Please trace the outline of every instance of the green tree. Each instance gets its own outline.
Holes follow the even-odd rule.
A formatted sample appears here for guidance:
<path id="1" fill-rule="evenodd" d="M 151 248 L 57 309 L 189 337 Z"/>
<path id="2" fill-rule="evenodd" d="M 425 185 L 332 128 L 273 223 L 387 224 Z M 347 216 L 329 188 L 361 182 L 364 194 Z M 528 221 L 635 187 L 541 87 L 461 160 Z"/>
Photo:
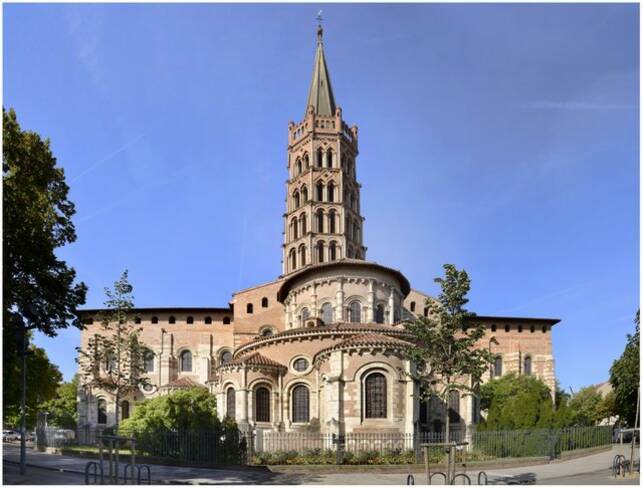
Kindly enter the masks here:
<path id="1" fill-rule="evenodd" d="M 571 398 L 569 402 L 569 408 L 571 412 L 571 421 L 573 425 L 580 426 L 592 426 L 597 424 L 601 419 L 598 408 L 602 400 L 602 395 L 598 392 L 594 386 L 590 386 L 582 388 L 575 394 Z"/>
<path id="2" fill-rule="evenodd" d="M 27 361 L 27 383 L 28 387 L 26 393 L 26 427 L 31 428 L 35 427 L 36 416 L 40 404 L 54 397 L 57 389 L 62 379 L 62 375 L 57 366 L 51 363 L 44 349 L 31 345 L 28 350 Z M 20 384 L 12 381 L 6 386 L 14 390 L 3 389 L 4 398 L 3 419 L 6 424 L 14 426 L 20 425 Z M 21 366 L 19 362 L 9 364 L 13 371 L 2 373 L 14 375 L 21 379 Z M 7 403 L 7 398 L 14 399 Z"/>
<path id="3" fill-rule="evenodd" d="M 634 426 L 635 422 L 638 391 L 640 383 L 639 367 L 640 361 L 640 310 L 636 312 L 635 323 L 635 332 L 632 336 L 628 333 L 626 347 L 619 359 L 615 360 L 610 370 L 610 380 L 614 393 L 615 410 L 619 417 L 626 422 L 627 426 Z"/>
<path id="4" fill-rule="evenodd" d="M 77 421 L 77 396 L 78 378 L 76 374 L 71 382 L 66 382 L 62 384 L 57 388 L 55 397 L 50 400 L 43 403 L 38 409 L 48 414 L 47 419 L 48 425 L 69 429 L 75 429 Z"/>
<path id="5" fill-rule="evenodd" d="M 565 416 L 561 412 L 565 412 L 565 407 L 554 412 L 550 389 L 539 379 L 531 375 L 519 375 L 511 373 L 485 383 L 480 389 L 481 408 L 487 411 L 486 420 L 479 426 L 479 430 L 514 430 L 534 428 L 549 428 L 566 423 Z"/>
<path id="6" fill-rule="evenodd" d="M 216 398 L 203 387 L 196 387 L 188 389 L 177 391 L 137 403 L 132 415 L 122 422 L 121 430 L 134 433 L 169 430 L 176 431 L 206 430 L 220 426 L 216 411 Z"/>
<path id="7" fill-rule="evenodd" d="M 87 349 L 77 348 L 79 355 L 78 360 L 84 385 L 101 389 L 111 394 L 115 400 L 115 429 L 118 430 L 120 401 L 150 383 L 144 371 L 144 356 L 148 349 L 139 340 L 142 328 L 135 325 L 132 310 L 134 306 L 132 293 L 133 289 L 128 280 L 127 269 L 114 284 L 113 289 L 105 288 L 106 298 L 104 303 L 106 308 L 100 315 L 101 333 L 88 340 Z"/>
<path id="8" fill-rule="evenodd" d="M 440 285 L 441 291 L 436 300 L 427 299 L 428 316 L 419 316 L 405 323 L 405 327 L 414 337 L 414 345 L 409 351 L 409 356 L 415 365 L 411 375 L 420 387 L 420 395 L 424 398 L 434 395 L 447 406 L 450 392 L 455 390 L 475 394 L 480 383 L 482 375 L 486 372 L 493 359 L 488 349 L 477 348 L 476 344 L 486 334 L 484 325 L 475 321 L 475 314 L 466 310 L 465 306 L 468 302 L 467 295 L 470 289 L 470 280 L 466 271 L 457 269 L 453 264 L 444 264 L 445 276 L 436 278 L 435 282 Z M 445 421 L 447 442 L 449 438 L 449 421 L 447 408 Z"/>
<path id="9" fill-rule="evenodd" d="M 22 131 L 12 108 L 7 112 L 3 109 L 3 363 L 3 406 L 15 405 L 20 401 L 21 375 L 16 373 L 21 363 L 20 355 L 23 329 L 37 329 L 49 336 L 55 336 L 57 330 L 68 326 L 83 327 L 75 313 L 77 307 L 85 303 L 86 289 L 85 283 L 75 283 L 76 273 L 67 263 L 56 256 L 56 249 L 77 240 L 72 218 L 75 212 L 74 205 L 68 199 L 68 190 L 63 169 L 56 166 L 56 160 L 51 151 L 49 140 L 43 140 L 36 132 Z M 37 389 L 45 385 L 38 381 L 29 383 L 31 388 Z"/>

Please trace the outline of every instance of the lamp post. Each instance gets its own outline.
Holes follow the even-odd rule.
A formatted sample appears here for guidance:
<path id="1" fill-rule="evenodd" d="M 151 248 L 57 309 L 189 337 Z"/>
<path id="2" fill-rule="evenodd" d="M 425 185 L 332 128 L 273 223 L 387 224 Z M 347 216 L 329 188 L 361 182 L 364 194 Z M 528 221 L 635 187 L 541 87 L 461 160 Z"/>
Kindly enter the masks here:
<path id="1" fill-rule="evenodd" d="M 28 337 L 27 330 L 35 328 L 34 324 L 36 321 L 36 308 L 32 305 L 28 305 L 22 313 L 23 317 L 20 324 L 19 337 L 20 343 L 19 348 L 22 361 L 22 374 L 21 397 L 21 417 L 20 440 L 20 475 L 26 475 L 26 401 L 27 379 L 27 364 L 26 359 L 28 352 Z"/>

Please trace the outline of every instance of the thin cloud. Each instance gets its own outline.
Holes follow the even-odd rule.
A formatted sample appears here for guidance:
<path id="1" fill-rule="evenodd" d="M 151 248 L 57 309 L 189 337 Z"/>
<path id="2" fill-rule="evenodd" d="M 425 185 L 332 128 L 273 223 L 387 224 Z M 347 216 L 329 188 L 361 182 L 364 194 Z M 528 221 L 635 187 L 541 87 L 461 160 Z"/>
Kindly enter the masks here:
<path id="1" fill-rule="evenodd" d="M 520 108 L 543 110 L 588 110 L 592 111 L 613 110 L 627 110 L 634 109 L 636 105 L 630 104 L 600 103 L 596 102 L 570 101 L 533 101 L 522 104 Z"/>

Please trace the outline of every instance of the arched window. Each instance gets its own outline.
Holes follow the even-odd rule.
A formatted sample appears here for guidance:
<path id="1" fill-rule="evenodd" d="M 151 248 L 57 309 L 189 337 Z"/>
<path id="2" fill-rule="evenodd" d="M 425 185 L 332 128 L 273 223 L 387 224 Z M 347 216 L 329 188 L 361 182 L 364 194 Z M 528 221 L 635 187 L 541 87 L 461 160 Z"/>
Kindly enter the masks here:
<path id="1" fill-rule="evenodd" d="M 323 184 L 320 182 L 319 181 L 316 185 L 316 201 L 320 202 L 323 201 Z"/>
<path id="2" fill-rule="evenodd" d="M 297 175 L 301 174 L 302 170 L 302 165 L 301 160 L 298 159 L 296 162 L 296 175 Z"/>
<path id="3" fill-rule="evenodd" d="M 353 224 L 353 240 L 357 241 L 355 242 L 360 242 L 359 233 L 359 227 L 356 221 Z"/>
<path id="4" fill-rule="evenodd" d="M 310 167 L 309 157 L 307 153 L 305 155 L 304 153 L 303 159 L 304 163 L 304 167 L 305 169 L 309 169 Z"/>
<path id="5" fill-rule="evenodd" d="M 413 300 L 410 304 L 410 310 L 411 312 L 415 312 L 416 302 L 414 301 Z"/>
<path id="6" fill-rule="evenodd" d="M 229 325 L 231 323 L 231 319 L 227 316 L 223 318 L 223 324 L 225 325 Z"/>
<path id="7" fill-rule="evenodd" d="M 299 208 L 300 204 L 300 197 L 299 192 L 296 191 L 293 195 L 293 201 L 294 209 L 295 209 Z"/>
<path id="8" fill-rule="evenodd" d="M 317 243 L 317 259 L 318 263 L 323 263 L 324 261 L 324 243 L 321 241 Z"/>
<path id="9" fill-rule="evenodd" d="M 387 418 L 387 388 L 385 376 L 382 373 L 376 372 L 368 375 L 364 382 L 364 390 L 365 418 Z"/>
<path id="10" fill-rule="evenodd" d="M 323 150 L 320 148 L 319 147 L 316 153 L 316 167 L 320 168 L 322 167 L 323 157 Z"/>
<path id="11" fill-rule="evenodd" d="M 186 319 L 186 323 L 189 324 L 193 324 L 194 322 L 194 318 L 192 316 L 188 316 Z"/>
<path id="12" fill-rule="evenodd" d="M 354 301 L 350 303 L 349 308 L 349 321 L 353 323 L 360 323 L 361 321 L 361 305 L 359 301 Z"/>
<path id="13" fill-rule="evenodd" d="M 236 415 L 236 396 L 235 391 L 233 387 L 229 387 L 226 391 L 226 416 L 231 419 L 235 419 Z"/>
<path id="14" fill-rule="evenodd" d="M 328 214 L 328 232 L 331 233 L 336 233 L 336 213 L 334 210 L 330 210 Z"/>
<path id="15" fill-rule="evenodd" d="M 206 316 L 204 320 L 204 322 L 206 325 L 210 325 L 212 324 L 212 320 L 211 316 Z"/>
<path id="16" fill-rule="evenodd" d="M 381 324 L 385 323 L 384 322 L 384 307 L 382 304 L 378 304 L 376 308 L 375 315 L 375 322 Z"/>
<path id="17" fill-rule="evenodd" d="M 261 331 L 261 336 L 265 337 L 269 337 L 273 335 L 274 333 L 272 329 L 268 327 L 268 328 L 263 329 L 262 333 Z"/>
<path id="18" fill-rule="evenodd" d="M 261 301 L 261 304 L 262 308 L 267 308 L 268 306 L 268 299 L 267 297 L 263 297 Z"/>
<path id="19" fill-rule="evenodd" d="M 532 360 L 531 356 L 526 356 L 524 359 L 524 364 L 523 371 L 525 375 L 531 375 L 532 373 Z"/>
<path id="20" fill-rule="evenodd" d="M 306 325 L 305 324 L 305 322 L 310 316 L 309 308 L 305 307 L 301 310 L 301 314 L 302 326 Z"/>
<path id="21" fill-rule="evenodd" d="M 152 316 L 151 323 L 154 324 L 158 324 L 158 317 L 154 316 L 153 318 Z"/>
<path id="22" fill-rule="evenodd" d="M 246 309 L 247 313 L 249 314 L 253 314 L 253 305 L 252 303 L 248 303 Z"/>
<path id="23" fill-rule="evenodd" d="M 301 198 L 302 204 L 304 204 L 309 201 L 308 195 L 308 191 L 306 186 L 303 186 L 301 190 Z"/>
<path id="24" fill-rule="evenodd" d="M 302 236 L 306 234 L 307 232 L 307 218 L 306 214 L 302 214 L 300 217 L 300 221 L 301 231 Z"/>
<path id="25" fill-rule="evenodd" d="M 226 351 L 223 352 L 220 357 L 220 363 L 222 364 L 226 364 L 232 361 L 232 354 L 231 352 L 226 350 Z"/>
<path id="26" fill-rule="evenodd" d="M 299 248 L 299 258 L 301 266 L 307 265 L 306 264 L 306 249 L 305 245 L 301 245 Z"/>
<path id="27" fill-rule="evenodd" d="M 262 386 L 255 390 L 255 420 L 258 422 L 270 422 L 270 390 L 267 388 Z"/>
<path id="28" fill-rule="evenodd" d="M 309 421 L 309 389 L 304 385 L 297 385 L 292 390 L 292 421 L 295 423 L 304 423 Z"/>
<path id="29" fill-rule="evenodd" d="M 100 424 L 106 424 L 107 422 L 107 404 L 105 399 L 101 398 L 97 400 L 97 423 Z"/>
<path id="30" fill-rule="evenodd" d="M 334 202 L 334 195 L 335 187 L 333 183 L 334 182 L 330 182 L 327 187 L 327 201 L 330 202 Z"/>
<path id="31" fill-rule="evenodd" d="M 494 360 L 493 371 L 493 375 L 494 377 L 498 377 L 502 376 L 502 358 L 499 354 L 498 356 L 496 356 Z"/>
<path id="32" fill-rule="evenodd" d="M 130 414 L 130 406 L 129 401 L 125 400 L 121 402 L 121 420 L 124 420 L 129 418 Z"/>
<path id="33" fill-rule="evenodd" d="M 448 409 L 449 421 L 451 424 L 460 422 L 460 396 L 459 392 L 455 390 L 451 390 L 449 393 L 448 402 Z"/>
<path id="34" fill-rule="evenodd" d="M 322 233 L 324 232 L 324 215 L 322 210 L 318 210 L 316 214 L 317 226 L 317 232 Z"/>
<path id="35" fill-rule="evenodd" d="M 170 316 L 168 320 L 168 323 L 171 324 L 175 324 L 176 322 L 176 318 L 174 316 Z"/>
<path id="36" fill-rule="evenodd" d="M 322 320 L 325 324 L 329 324 L 333 322 L 333 308 L 331 304 L 327 302 L 322 305 L 321 309 L 322 313 Z"/>
<path id="37" fill-rule="evenodd" d="M 296 256 L 296 252 L 294 248 L 289 251 L 289 257 L 291 270 L 292 270 L 296 269 L 297 265 Z"/>
<path id="38" fill-rule="evenodd" d="M 299 237 L 298 232 L 298 223 L 296 218 L 293 218 L 291 221 L 291 226 L 290 224 L 291 230 L 292 239 L 295 240 Z"/>
<path id="39" fill-rule="evenodd" d="M 153 352 L 149 350 L 145 352 L 144 357 L 144 366 L 145 372 L 153 372 L 154 370 L 154 354 Z"/>
<path id="40" fill-rule="evenodd" d="M 331 149 L 329 148 L 327 151 L 327 166 L 328 168 L 332 168 L 333 166 L 333 153 Z"/>
<path id="41" fill-rule="evenodd" d="M 180 358 L 180 368 L 181 372 L 191 372 L 192 370 L 192 355 L 190 351 L 186 350 L 181 353 Z"/>
<path id="42" fill-rule="evenodd" d="M 335 241 L 331 241 L 329 245 L 329 261 L 333 261 L 337 259 L 337 245 Z"/>

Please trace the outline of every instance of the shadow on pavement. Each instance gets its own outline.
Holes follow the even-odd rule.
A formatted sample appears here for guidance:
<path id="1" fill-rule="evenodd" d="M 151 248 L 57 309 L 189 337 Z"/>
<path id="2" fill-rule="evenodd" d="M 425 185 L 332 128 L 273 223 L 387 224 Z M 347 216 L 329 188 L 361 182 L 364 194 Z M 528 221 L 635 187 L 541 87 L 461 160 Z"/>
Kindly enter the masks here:
<path id="1" fill-rule="evenodd" d="M 498 477 L 489 480 L 488 485 L 529 485 L 536 484 L 537 478 L 535 473 L 523 473 L 516 475 L 510 475 Z"/>

